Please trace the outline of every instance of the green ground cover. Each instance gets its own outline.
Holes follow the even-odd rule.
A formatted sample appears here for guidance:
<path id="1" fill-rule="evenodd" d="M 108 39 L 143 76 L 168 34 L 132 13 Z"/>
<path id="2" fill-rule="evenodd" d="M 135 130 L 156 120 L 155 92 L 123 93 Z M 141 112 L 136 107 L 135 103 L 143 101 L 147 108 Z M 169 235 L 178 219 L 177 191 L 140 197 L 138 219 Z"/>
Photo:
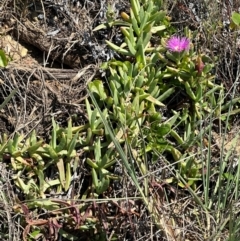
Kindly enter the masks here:
<path id="1" fill-rule="evenodd" d="M 86 123 L 80 126 L 74 126 L 71 117 L 68 121 L 68 127 L 62 127 L 52 117 L 52 131 L 48 140 L 43 139 L 34 131 L 28 136 L 17 133 L 10 138 L 2 132 L 0 148 L 0 156 L 8 174 L 3 175 L 0 181 L 4 187 L 0 192 L 3 209 L 0 216 L 6 222 L 1 225 L 0 237 L 4 240 L 10 240 L 9 236 L 16 237 L 11 240 L 140 240 L 141 236 L 148 240 L 226 240 L 237 241 L 240 237 L 240 226 L 239 207 L 240 195 L 239 178 L 240 172 L 238 148 L 239 131 L 235 123 L 238 119 L 240 98 L 238 92 L 238 69 L 232 86 L 228 89 L 224 81 L 217 81 L 217 73 L 224 51 L 217 55 L 212 48 L 212 40 L 218 33 L 218 26 L 205 27 L 212 23 L 208 18 L 203 24 L 208 50 L 199 47 L 196 42 L 200 29 L 192 30 L 186 26 L 181 29 L 171 21 L 171 13 L 167 5 L 160 0 L 130 0 L 130 10 L 121 12 L 119 17 L 115 15 L 110 4 L 108 8 L 107 21 L 97 26 L 93 31 L 98 31 L 109 28 L 119 28 L 124 41 L 118 45 L 109 40 L 105 43 L 119 56 L 102 64 L 101 68 L 106 77 L 93 79 L 87 86 L 88 98 L 84 101 L 87 117 Z M 232 11 L 229 28 L 233 41 L 237 41 L 237 35 L 240 24 L 240 15 Z M 2 66 L 7 64 L 6 58 L 2 57 Z M 4 105 L 12 98 L 13 92 Z M 229 140 L 231 132 L 234 137 Z"/>

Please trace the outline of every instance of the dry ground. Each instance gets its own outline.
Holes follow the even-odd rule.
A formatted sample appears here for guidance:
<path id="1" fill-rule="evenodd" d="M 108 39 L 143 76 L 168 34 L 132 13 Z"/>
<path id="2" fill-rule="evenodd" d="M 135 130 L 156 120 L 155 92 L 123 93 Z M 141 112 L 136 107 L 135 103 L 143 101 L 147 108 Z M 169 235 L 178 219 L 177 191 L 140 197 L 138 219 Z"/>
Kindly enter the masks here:
<path id="1" fill-rule="evenodd" d="M 101 63 L 114 57 L 114 53 L 105 46 L 104 39 L 110 40 L 116 43 L 121 42 L 121 37 L 117 29 L 110 29 L 93 32 L 94 28 L 106 20 L 107 8 L 108 4 L 112 5 L 116 15 L 123 10 L 128 11 L 129 1 L 103 1 L 99 0 L 89 1 L 69 1 L 65 4 L 52 1 L 12 0 L 4 0 L 0 5 L 0 48 L 4 49 L 12 58 L 8 66 L 0 69 L 0 103 L 13 89 L 17 89 L 17 93 L 9 104 L 0 113 L 0 132 L 13 136 L 16 131 L 27 136 L 32 130 L 36 130 L 37 134 L 47 140 L 51 129 L 52 116 L 61 126 L 66 126 L 68 118 L 72 117 L 75 125 L 84 124 L 87 118 L 85 109 L 84 100 L 87 96 L 86 89 L 87 83 L 93 79 L 102 75 L 99 67 Z M 182 31 L 185 25 L 194 30 L 199 30 L 198 40 L 194 43 L 202 51 L 207 51 L 213 57 L 220 54 L 216 67 L 217 79 L 230 91 L 236 77 L 239 61 L 239 46 L 235 45 L 236 41 L 235 36 L 222 27 L 205 27 L 213 22 L 207 20 L 210 13 L 203 1 L 199 1 L 195 11 L 189 7 L 188 1 L 169 1 L 167 6 L 175 27 Z M 114 203 L 102 207 L 102 219 L 106 215 L 113 216 L 111 233 L 118 232 L 118 240 L 151 240 L 162 240 L 161 233 L 153 229 L 147 213 L 142 211 L 142 203 L 123 203 Z M 11 240 L 15 241 L 22 240 L 19 235 L 23 230 L 16 215 L 12 211 L 16 197 L 16 190 L 12 186 L 11 175 L 1 163 L 0 168 L 1 175 L 0 182 L 0 209 L 0 235 L 7 234 L 0 240 Z M 171 206 L 165 209 L 167 215 L 175 211 L 175 220 L 186 223 L 180 225 L 185 227 L 185 240 L 205 240 L 200 226 L 198 231 L 192 221 L 195 217 L 188 200 L 188 196 L 183 192 L 168 188 Z M 130 183 L 116 188 L 110 195 L 119 197 L 132 194 L 130 192 L 133 188 Z M 227 10 L 221 15 L 227 19 L 231 11 L 239 7 L 236 0 L 234 5 L 227 4 L 218 7 Z M 159 187 L 152 183 L 152 190 L 153 195 L 163 196 Z M 200 223 L 204 223 L 206 217 L 202 214 Z M 88 240 L 89 237 L 83 236 L 78 240 Z M 206 29 L 210 29 L 212 33 L 206 32 Z M 214 36 L 214 41 L 208 36 Z M 158 203 L 161 207 L 161 199 Z M 5 237 L 9 233 L 9 239 Z M 156 166 L 152 171 L 157 170 Z M 221 240 L 225 240 L 223 235 Z"/>

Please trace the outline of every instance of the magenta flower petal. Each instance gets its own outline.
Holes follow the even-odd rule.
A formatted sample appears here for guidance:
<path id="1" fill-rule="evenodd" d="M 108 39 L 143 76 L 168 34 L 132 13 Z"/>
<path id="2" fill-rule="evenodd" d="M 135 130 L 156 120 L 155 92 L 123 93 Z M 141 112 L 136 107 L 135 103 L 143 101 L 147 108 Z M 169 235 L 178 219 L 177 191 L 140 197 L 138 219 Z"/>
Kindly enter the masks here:
<path id="1" fill-rule="evenodd" d="M 185 50 L 188 50 L 190 46 L 190 40 L 188 38 L 184 37 L 172 36 L 167 42 L 167 46 L 168 50 L 172 51 L 173 52 L 181 52 Z"/>

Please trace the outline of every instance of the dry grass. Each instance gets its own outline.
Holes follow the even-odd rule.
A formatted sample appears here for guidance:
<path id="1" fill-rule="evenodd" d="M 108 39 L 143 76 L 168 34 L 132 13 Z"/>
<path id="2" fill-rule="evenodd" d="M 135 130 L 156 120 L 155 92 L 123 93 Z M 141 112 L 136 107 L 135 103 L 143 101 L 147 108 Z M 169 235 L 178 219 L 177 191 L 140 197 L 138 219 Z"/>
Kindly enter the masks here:
<path id="1" fill-rule="evenodd" d="M 101 218 L 103 227 L 107 230 L 108 241 L 115 235 L 121 240 L 159 240 L 163 241 L 173 240 L 180 241 L 184 240 L 197 241 L 216 240 L 226 240 L 229 235 L 227 224 L 219 230 L 220 224 L 219 220 L 227 219 L 223 212 L 219 214 L 218 219 L 214 209 L 206 212 L 187 191 L 174 188 L 167 184 L 157 185 L 156 180 L 160 178 L 158 171 L 167 164 L 163 162 L 151 170 L 149 181 L 149 191 L 154 198 L 156 210 L 163 221 L 169 237 L 163 237 L 163 232 L 156 229 L 142 202 L 135 201 L 135 188 L 125 173 L 121 173 L 122 178 L 121 182 L 117 182 L 113 185 L 114 189 L 108 192 L 106 198 L 114 198 L 119 199 L 98 204 L 94 203 L 96 212 Z M 50 127 L 52 114 L 56 116 L 62 124 L 66 124 L 65 119 L 77 112 L 82 117 L 76 124 L 85 121 L 84 107 L 77 100 L 85 97 L 84 89 L 86 85 L 86 81 L 93 77 L 101 60 L 93 57 L 94 53 L 99 54 L 104 48 L 101 39 L 103 35 L 112 38 L 112 33 L 102 32 L 92 38 L 94 47 L 87 45 L 86 41 L 90 42 L 83 31 L 89 27 L 93 30 L 93 24 L 102 10 L 97 1 L 93 4 L 86 1 L 84 7 L 90 10 L 77 18 L 71 15 L 70 22 L 85 23 L 84 28 L 73 26 L 74 34 L 80 30 L 80 39 L 73 38 L 68 41 L 68 48 L 60 51 L 62 56 L 68 54 L 71 48 L 73 50 L 75 45 L 81 45 L 79 51 L 84 51 L 80 55 L 82 63 L 78 65 L 84 68 L 84 76 L 78 76 L 78 82 L 81 77 L 83 82 L 73 83 L 71 93 L 65 82 L 56 81 L 54 88 L 52 80 L 49 84 L 47 79 L 41 78 L 35 81 L 29 80 L 33 74 L 43 77 L 43 70 L 36 68 L 26 76 L 26 72 L 15 71 L 11 74 L 1 71 L 4 84 L 0 87 L 3 98 L 11 89 L 18 88 L 18 95 L 13 99 L 13 103 L 1 115 L 1 121 L 5 123 L 1 128 L 1 132 L 21 131 L 27 133 L 38 126 L 40 134 L 46 133 L 46 127 Z M 228 92 L 228 98 L 232 98 L 232 88 L 237 78 L 239 51 L 240 46 L 238 33 L 229 31 L 228 26 L 223 26 L 223 21 L 229 20 L 232 11 L 237 11 L 240 5 L 236 0 L 232 6 L 229 2 L 224 5 L 215 1 L 199 1 L 195 10 L 190 8 L 190 1 L 179 0 L 165 2 L 175 26 L 181 34 L 186 26 L 198 32 L 195 44 L 199 50 L 206 52 L 213 58 L 218 57 L 216 61 L 216 80 L 224 84 Z M 21 240 L 21 234 L 23 230 L 14 211 L 18 194 L 16 189 L 12 185 L 11 174 L 1 162 L 0 169 L 1 174 L 0 183 L 0 240 L 16 241 Z M 5 10 L 4 16 L 13 16 L 15 12 L 9 11 L 10 0 L 5 0 L 0 7 Z M 116 166 L 115 173 L 122 172 L 122 166 Z M 24 10 L 22 18 L 28 16 L 29 12 Z M 56 109 L 52 112 L 52 107 L 54 100 Z M 239 88 L 234 94 L 239 97 Z M 6 127 L 6 122 L 10 122 L 10 127 Z M 166 173 L 171 173 L 170 169 L 166 168 Z M 126 6 L 126 2 L 121 2 L 122 6 Z M 126 200 L 121 200 L 121 197 L 126 197 Z M 224 212 L 229 212 L 229 206 Z M 48 62 L 48 57 L 43 61 Z M 49 14 L 45 10 L 44 15 Z M 48 56 L 54 52 L 50 51 Z M 198 195 L 202 195 L 199 190 Z"/>
<path id="2" fill-rule="evenodd" d="M 1 174 L 0 183 L 0 236 L 1 240 L 6 241 L 18 241 L 22 240 L 21 238 L 22 228 L 18 222 L 18 215 L 14 213 L 13 208 L 15 204 L 16 206 L 16 194 L 13 186 L 12 185 L 11 178 L 11 174 L 6 168 L 5 164 L 1 163 L 0 164 L 0 170 Z"/>

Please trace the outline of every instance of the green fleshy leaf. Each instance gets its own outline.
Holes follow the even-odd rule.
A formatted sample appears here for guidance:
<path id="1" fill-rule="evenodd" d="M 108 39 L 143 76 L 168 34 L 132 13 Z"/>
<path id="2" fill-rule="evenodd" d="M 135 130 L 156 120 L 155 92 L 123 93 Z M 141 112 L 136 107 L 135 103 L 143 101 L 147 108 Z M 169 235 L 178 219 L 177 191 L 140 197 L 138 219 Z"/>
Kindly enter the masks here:
<path id="1" fill-rule="evenodd" d="M 231 18 L 234 23 L 234 24 L 239 25 L 240 25 L 240 14 L 236 12 L 233 12 Z"/>
<path id="2" fill-rule="evenodd" d="M 6 67 L 8 63 L 8 61 L 7 57 L 5 53 L 1 48 L 0 50 L 0 67 Z"/>
<path id="3" fill-rule="evenodd" d="M 91 92 L 94 92 L 98 94 L 101 100 L 105 100 L 107 97 L 107 96 L 104 89 L 103 82 L 99 80 L 94 80 L 94 81 L 89 83 L 89 88 Z"/>

